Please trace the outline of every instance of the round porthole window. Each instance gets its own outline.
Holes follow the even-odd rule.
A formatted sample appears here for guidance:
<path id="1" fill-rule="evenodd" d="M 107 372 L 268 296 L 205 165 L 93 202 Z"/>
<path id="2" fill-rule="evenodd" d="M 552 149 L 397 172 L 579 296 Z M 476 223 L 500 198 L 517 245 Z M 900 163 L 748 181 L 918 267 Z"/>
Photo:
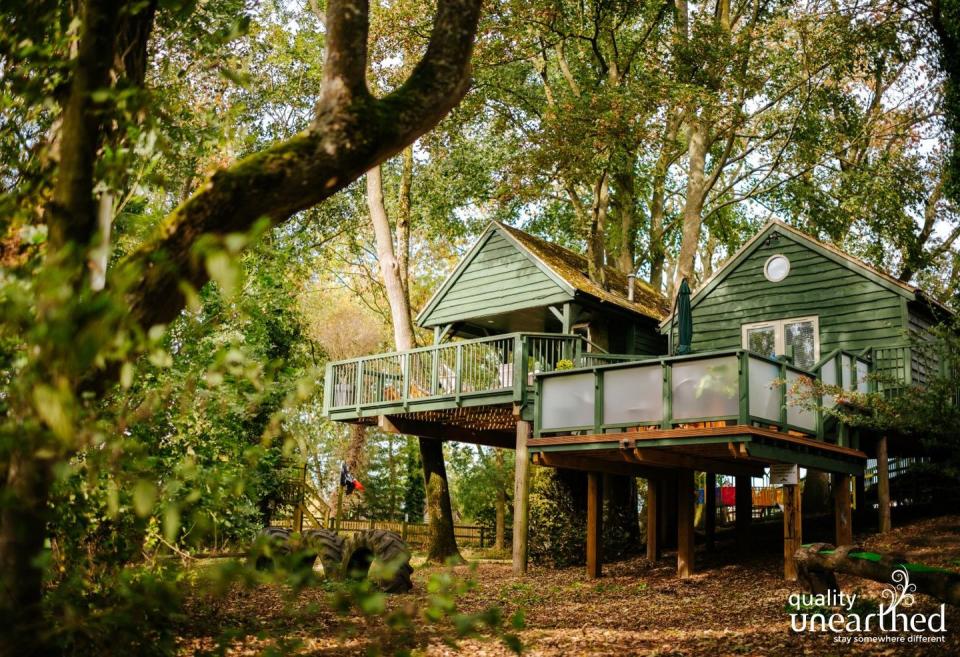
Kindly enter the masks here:
<path id="1" fill-rule="evenodd" d="M 766 262 L 764 268 L 764 275 L 766 279 L 772 282 L 780 282 L 786 278 L 790 271 L 790 262 L 788 258 L 781 254 L 774 254 Z"/>

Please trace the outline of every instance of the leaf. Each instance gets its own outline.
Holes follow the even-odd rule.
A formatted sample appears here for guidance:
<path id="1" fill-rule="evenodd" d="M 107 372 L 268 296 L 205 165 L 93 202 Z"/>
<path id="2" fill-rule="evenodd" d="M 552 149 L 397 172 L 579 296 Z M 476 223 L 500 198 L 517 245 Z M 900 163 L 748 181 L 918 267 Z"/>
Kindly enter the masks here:
<path id="1" fill-rule="evenodd" d="M 234 259 L 227 253 L 223 251 L 215 251 L 208 254 L 206 258 L 206 267 L 210 276 L 219 286 L 225 297 L 231 297 L 236 291 L 238 287 L 240 278 L 240 270 L 238 265 Z"/>
<path id="2" fill-rule="evenodd" d="M 74 433 L 74 426 L 69 395 L 62 392 L 48 385 L 40 384 L 35 387 L 33 393 L 33 402 L 38 415 L 57 437 L 66 442 L 72 438 Z"/>
<path id="3" fill-rule="evenodd" d="M 129 362 L 124 362 L 121 368 L 120 377 L 121 386 L 125 389 L 129 389 L 133 383 L 134 369 L 133 364 Z"/>
<path id="4" fill-rule="evenodd" d="M 109 517 L 116 518 L 119 511 L 119 490 L 115 480 L 112 479 L 107 482 L 107 505 Z"/>
<path id="5" fill-rule="evenodd" d="M 163 528 L 164 536 L 165 540 L 171 544 L 175 542 L 178 533 L 181 525 L 180 509 L 175 505 L 170 504 L 164 511 Z"/>
<path id="6" fill-rule="evenodd" d="M 133 493 L 133 500 L 134 510 L 137 515 L 141 517 L 145 517 L 150 514 L 157 497 L 157 491 L 155 486 L 152 482 L 141 479 L 135 485 Z"/>

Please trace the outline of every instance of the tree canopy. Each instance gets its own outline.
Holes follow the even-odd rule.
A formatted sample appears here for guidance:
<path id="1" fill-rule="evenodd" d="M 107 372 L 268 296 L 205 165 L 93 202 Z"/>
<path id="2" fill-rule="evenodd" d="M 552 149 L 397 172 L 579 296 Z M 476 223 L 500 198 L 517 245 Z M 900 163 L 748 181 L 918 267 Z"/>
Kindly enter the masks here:
<path id="1" fill-rule="evenodd" d="M 502 220 L 587 255 L 592 277 L 603 286 L 604 264 L 640 276 L 669 298 L 684 277 L 695 287 L 771 216 L 783 219 L 954 306 L 960 297 L 960 26 L 956 0 L 835 2 L 823 0 L 585 0 L 457 0 L 378 2 L 363 0 L 0 0 L 0 566 L 4 651 L 26 645 L 73 654 L 174 653 L 174 620 L 183 608 L 172 560 L 250 544 L 264 523 L 283 515 L 291 464 L 301 467 L 327 509 L 334 509 L 341 462 L 351 461 L 371 493 L 347 501 L 345 517 L 420 520 L 429 504 L 419 446 L 412 439 L 371 431 L 360 454 L 348 430 L 321 418 L 325 364 L 398 346 L 364 174 L 374 169 L 410 308 L 418 310 L 489 220 Z M 512 511 L 509 452 L 456 445 L 446 449 L 454 515 L 502 535 Z"/>

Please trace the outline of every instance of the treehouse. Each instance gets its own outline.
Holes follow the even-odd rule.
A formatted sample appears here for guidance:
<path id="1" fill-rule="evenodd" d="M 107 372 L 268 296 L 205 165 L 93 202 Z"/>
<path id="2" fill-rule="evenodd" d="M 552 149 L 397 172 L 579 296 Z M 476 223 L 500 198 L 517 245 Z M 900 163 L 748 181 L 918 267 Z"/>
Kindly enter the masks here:
<path id="1" fill-rule="evenodd" d="M 837 544 L 851 542 L 851 478 L 861 493 L 866 458 L 877 457 L 881 529 L 890 524 L 885 466 L 888 454 L 910 455 L 916 446 L 886 433 L 854 431 L 821 409 L 848 402 L 843 391 L 898 393 L 910 385 L 922 385 L 936 366 L 915 344 L 951 312 L 916 289 L 778 221 L 770 221 L 689 298 L 689 317 L 678 317 L 667 300 L 645 284 L 606 267 L 603 286 L 588 278 L 585 257 L 502 224 L 492 223 L 420 313 L 417 324 L 434 330 L 435 344 L 405 352 L 376 355 L 329 364 L 326 376 L 325 411 L 333 420 L 373 424 L 391 432 L 516 448 L 514 569 L 525 571 L 528 463 L 587 471 L 587 568 L 592 576 L 600 575 L 601 474 L 608 473 L 647 478 L 647 554 L 654 559 L 664 544 L 676 542 L 679 576 L 693 572 L 694 471 L 706 472 L 707 541 L 712 542 L 711 508 L 716 473 L 736 477 L 737 537 L 746 542 L 751 514 L 751 479 L 773 466 L 783 478 L 785 577 L 796 578 L 793 556 L 802 538 L 797 467 L 830 472 L 834 477 Z M 680 325 L 692 319 L 692 341 L 679 350 Z M 812 403 L 814 380 L 836 387 Z"/>
<path id="2" fill-rule="evenodd" d="M 667 301 L 647 285 L 629 280 L 611 268 L 605 268 L 606 289 L 587 278 L 585 257 L 500 223 L 491 224 L 429 301 L 415 321 L 420 327 L 434 329 L 435 344 L 401 353 L 382 354 L 329 364 L 327 372 L 325 411 L 334 420 L 386 425 L 408 434 L 513 448 L 518 420 L 533 419 L 533 394 L 536 374 L 555 370 L 561 361 L 582 366 L 640 358 L 665 353 L 667 343 L 658 326 L 669 310 Z"/>

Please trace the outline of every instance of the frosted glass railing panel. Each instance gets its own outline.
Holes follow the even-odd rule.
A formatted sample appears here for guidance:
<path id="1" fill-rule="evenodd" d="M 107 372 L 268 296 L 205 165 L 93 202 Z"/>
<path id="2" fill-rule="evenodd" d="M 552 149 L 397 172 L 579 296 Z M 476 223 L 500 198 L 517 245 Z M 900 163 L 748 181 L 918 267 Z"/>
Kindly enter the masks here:
<path id="1" fill-rule="evenodd" d="M 773 383 L 779 379 L 780 369 L 778 365 L 753 357 L 749 357 L 749 412 L 751 416 L 779 422 L 780 418 L 781 398 L 781 388 Z"/>
<path id="2" fill-rule="evenodd" d="M 788 424 L 812 431 L 816 431 L 816 414 L 814 410 L 809 409 L 797 404 L 799 397 L 791 392 L 795 387 L 802 391 L 806 387 L 801 384 L 798 387 L 797 382 L 804 376 L 798 373 L 788 370 L 786 378 L 788 403 L 787 404 L 787 420 Z"/>
<path id="3" fill-rule="evenodd" d="M 857 384 L 856 388 L 859 393 L 864 394 L 869 393 L 869 385 L 867 380 L 869 368 L 868 363 L 858 360 L 856 362 Z"/>
<path id="4" fill-rule="evenodd" d="M 661 366 L 657 364 L 648 366 L 603 372 L 603 420 L 605 424 L 659 422 L 663 416 L 663 375 Z"/>
<path id="5" fill-rule="evenodd" d="M 853 390 L 853 384 L 851 380 L 851 374 L 852 360 L 850 356 L 844 354 L 841 356 L 842 370 L 842 386 L 844 390 Z"/>
<path id="6" fill-rule="evenodd" d="M 737 416 L 739 411 L 738 388 L 738 369 L 736 355 L 715 358 L 701 359 L 688 362 L 675 362 L 672 367 L 672 415 L 674 420 L 679 420 L 710 417 Z"/>
<path id="7" fill-rule="evenodd" d="M 541 428 L 545 430 L 564 428 L 594 426 L 595 383 L 594 374 L 591 373 L 544 378 L 542 390 L 542 405 Z"/>
<path id="8" fill-rule="evenodd" d="M 834 386 L 838 384 L 837 377 L 837 370 L 835 357 L 824 363 L 821 369 L 821 380 L 826 385 Z M 832 395 L 823 395 L 822 400 L 823 407 L 832 408 L 836 403 L 836 398 Z"/>

